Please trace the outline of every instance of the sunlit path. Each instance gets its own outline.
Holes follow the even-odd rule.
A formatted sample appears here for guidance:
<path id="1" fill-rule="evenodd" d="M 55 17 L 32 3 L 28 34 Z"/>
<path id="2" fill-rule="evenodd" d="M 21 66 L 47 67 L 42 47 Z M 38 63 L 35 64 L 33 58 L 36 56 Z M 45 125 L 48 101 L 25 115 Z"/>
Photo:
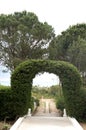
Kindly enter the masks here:
<path id="1" fill-rule="evenodd" d="M 60 115 L 59 109 L 58 111 L 56 108 L 55 103 L 53 99 L 41 99 L 40 102 L 40 106 L 38 107 L 36 113 L 32 116 L 44 116 L 47 117 L 45 116 L 49 117 L 47 116 L 52 117 L 59 117 Z"/>
<path id="2" fill-rule="evenodd" d="M 14 130 L 83 130 L 80 126 L 76 121 L 76 120 L 66 117 L 27 117 L 23 119 L 23 120 L 17 128 L 18 129 L 16 129 L 15 128 L 10 130 Z"/>
<path id="3" fill-rule="evenodd" d="M 57 110 L 53 99 L 41 99 L 40 102 L 40 106 L 38 108 L 36 113 L 32 116 L 30 116 L 26 115 L 25 117 L 21 118 L 19 118 L 12 128 L 9 130 L 83 130 L 81 126 L 79 124 L 74 118 L 66 117 L 58 117 L 59 115 L 59 111 Z"/>

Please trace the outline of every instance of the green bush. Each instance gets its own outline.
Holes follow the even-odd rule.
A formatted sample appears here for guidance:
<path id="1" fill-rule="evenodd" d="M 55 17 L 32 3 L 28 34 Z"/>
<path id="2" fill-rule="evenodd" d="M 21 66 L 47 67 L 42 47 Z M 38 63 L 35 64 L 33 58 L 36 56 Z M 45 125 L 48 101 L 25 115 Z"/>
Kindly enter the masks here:
<path id="1" fill-rule="evenodd" d="M 77 116 L 77 120 L 79 120 L 81 122 L 86 122 L 86 88 L 81 88 L 79 94 L 77 96 L 77 104 L 78 110 L 77 108 L 75 112 Z M 79 113 L 79 114 L 78 115 L 78 113 Z"/>
<path id="2" fill-rule="evenodd" d="M 35 101 L 37 106 L 39 106 L 40 105 L 39 100 L 40 99 L 34 99 L 34 101 Z"/>
<path id="3" fill-rule="evenodd" d="M 7 118 L 13 118 L 13 110 L 12 107 L 13 109 L 13 104 L 12 91 L 10 87 L 6 87 L 2 86 L 1 88 L 0 86 L 0 120 Z"/>
<path id="4" fill-rule="evenodd" d="M 65 101 L 63 96 L 62 96 L 57 99 L 56 104 L 57 109 L 60 109 L 63 113 L 63 111 L 65 107 Z"/>
<path id="5" fill-rule="evenodd" d="M 32 97 L 31 100 L 31 109 L 33 112 L 34 108 L 34 101 L 38 107 L 39 105 L 39 100 L 34 97 Z"/>

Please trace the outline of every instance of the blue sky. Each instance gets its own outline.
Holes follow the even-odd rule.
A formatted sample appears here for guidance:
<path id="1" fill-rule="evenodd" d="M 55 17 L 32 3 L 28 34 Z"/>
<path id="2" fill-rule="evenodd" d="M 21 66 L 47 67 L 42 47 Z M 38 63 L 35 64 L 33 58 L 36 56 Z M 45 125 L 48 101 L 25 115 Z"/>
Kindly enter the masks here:
<path id="1" fill-rule="evenodd" d="M 5 85 L 10 85 L 10 72 L 6 73 L 3 73 L 3 70 L 7 69 L 6 68 L 0 65 L 0 84 Z"/>

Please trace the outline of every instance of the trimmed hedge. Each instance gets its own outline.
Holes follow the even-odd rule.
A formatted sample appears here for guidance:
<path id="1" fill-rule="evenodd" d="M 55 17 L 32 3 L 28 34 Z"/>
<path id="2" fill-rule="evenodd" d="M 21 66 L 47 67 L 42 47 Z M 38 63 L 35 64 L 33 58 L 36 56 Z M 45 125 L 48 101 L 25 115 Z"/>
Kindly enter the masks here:
<path id="1" fill-rule="evenodd" d="M 7 118 L 13 118 L 13 108 L 12 110 L 13 103 L 13 99 L 12 96 L 13 98 L 12 94 L 13 96 L 11 88 L 9 87 L 10 88 L 6 87 L 2 86 L 4 87 L 0 87 L 0 120 Z"/>
<path id="2" fill-rule="evenodd" d="M 83 113 L 86 114 L 86 111 L 79 111 L 80 107 L 82 107 L 82 102 L 79 101 L 79 96 L 81 101 L 82 100 L 80 94 L 80 90 L 81 84 L 82 84 L 80 75 L 77 69 L 77 68 L 70 64 L 66 62 L 60 61 L 41 60 L 40 60 L 29 60 L 25 62 L 24 62 L 17 67 L 13 73 L 11 79 L 11 83 L 12 89 L 14 93 L 15 101 L 14 103 L 16 108 L 16 114 L 21 115 L 23 115 L 27 113 L 28 107 L 30 107 L 31 94 L 32 82 L 32 81 L 36 74 L 43 71 L 43 72 L 45 71 L 51 73 L 55 73 L 53 74 L 59 75 L 61 82 L 62 82 L 63 92 L 65 100 L 66 107 L 68 115 L 71 116 L 75 117 L 77 120 L 79 116 L 80 117 L 82 118 Z M 17 104 L 16 102 L 17 100 Z"/>
<path id="3" fill-rule="evenodd" d="M 12 97 L 13 102 L 13 106 L 11 106 L 13 111 L 13 115 L 18 116 L 22 116 L 26 114 L 27 114 L 28 110 L 31 106 L 31 97 L 32 81 L 36 74 L 37 74 L 40 72 L 46 72 L 53 73 L 59 76 L 60 79 L 62 83 L 63 94 L 64 96 L 66 109 L 69 116 L 74 117 L 78 120 L 85 120 L 86 118 L 86 101 L 84 98 L 85 94 L 86 95 L 85 91 L 81 90 L 81 87 L 82 83 L 80 75 L 76 67 L 73 66 L 73 65 L 66 62 L 60 61 L 42 60 L 29 60 L 27 61 L 22 63 L 16 68 L 11 77 L 11 83 L 13 96 Z"/>
<path id="4" fill-rule="evenodd" d="M 56 102 L 56 108 L 61 110 L 63 113 L 64 107 L 65 109 L 65 104 L 64 97 L 62 95 L 60 98 L 59 96 Z"/>

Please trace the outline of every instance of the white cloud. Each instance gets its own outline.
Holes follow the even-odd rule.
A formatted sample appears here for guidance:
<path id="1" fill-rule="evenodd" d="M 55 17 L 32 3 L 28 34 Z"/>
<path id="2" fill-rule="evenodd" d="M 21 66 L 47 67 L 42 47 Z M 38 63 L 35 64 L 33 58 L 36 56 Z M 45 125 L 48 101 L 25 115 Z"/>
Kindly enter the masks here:
<path id="1" fill-rule="evenodd" d="M 33 85 L 35 86 L 36 85 L 44 87 L 49 87 L 50 86 L 59 84 L 59 79 L 55 74 L 51 73 L 44 72 L 43 74 L 38 75 L 37 74 L 33 80 Z"/>

